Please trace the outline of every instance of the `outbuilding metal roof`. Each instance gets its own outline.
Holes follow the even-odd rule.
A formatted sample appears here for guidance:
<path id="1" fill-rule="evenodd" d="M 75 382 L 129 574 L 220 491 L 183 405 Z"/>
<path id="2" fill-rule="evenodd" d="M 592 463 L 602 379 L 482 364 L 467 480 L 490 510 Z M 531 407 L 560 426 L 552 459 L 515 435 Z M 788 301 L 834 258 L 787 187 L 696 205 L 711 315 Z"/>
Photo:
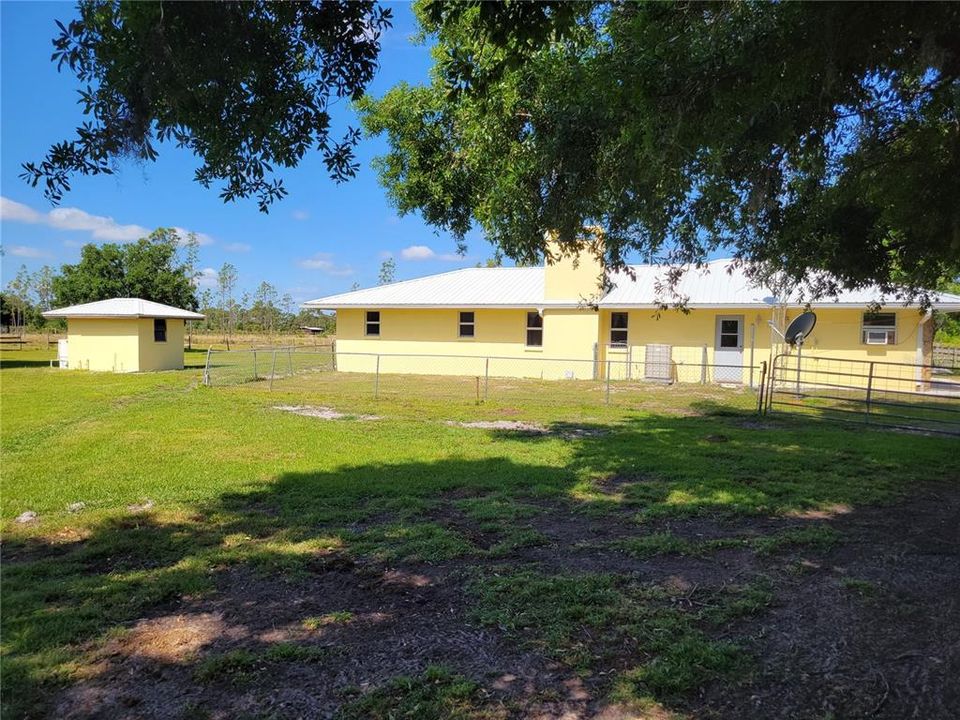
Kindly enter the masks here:
<path id="1" fill-rule="evenodd" d="M 139 298 L 117 298 L 76 305 L 44 312 L 43 317 L 50 318 L 161 318 L 193 320 L 199 320 L 205 318 L 202 314 Z"/>
<path id="2" fill-rule="evenodd" d="M 575 306 L 570 302 L 545 301 L 544 296 L 544 268 L 500 268 L 469 268 L 321 298 L 304 303 L 304 307 L 319 309 L 413 307 L 420 308 L 540 307 Z M 715 260 L 700 268 L 690 268 L 683 275 L 673 292 L 667 288 L 667 268 L 657 265 L 633 265 L 634 278 L 623 272 L 614 274 L 611 279 L 613 287 L 598 303 L 601 308 L 657 307 L 661 303 L 672 304 L 681 298 L 687 307 L 768 307 L 779 303 L 773 292 L 752 282 L 741 267 L 732 268 L 732 260 Z M 877 301 L 890 306 L 901 305 L 902 301 L 883 294 L 878 287 L 869 287 L 852 291 L 843 291 L 836 297 L 825 297 L 810 304 L 815 307 L 865 307 Z M 939 292 L 934 308 L 960 312 L 960 296 Z M 790 304 L 806 303 L 797 290 L 790 299 Z"/>

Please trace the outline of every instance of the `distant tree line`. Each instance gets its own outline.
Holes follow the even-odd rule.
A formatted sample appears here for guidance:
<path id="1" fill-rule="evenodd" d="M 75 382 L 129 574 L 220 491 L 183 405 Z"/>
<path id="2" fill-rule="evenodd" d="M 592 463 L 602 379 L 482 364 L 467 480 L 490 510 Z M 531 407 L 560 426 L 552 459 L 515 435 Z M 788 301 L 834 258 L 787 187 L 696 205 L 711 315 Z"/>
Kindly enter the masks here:
<path id="1" fill-rule="evenodd" d="M 206 319 L 193 325 L 197 330 L 221 333 L 228 344 L 235 332 L 286 333 L 304 326 L 321 328 L 322 332 L 331 332 L 335 324 L 332 317 L 313 311 L 301 311 L 289 294 L 280 295 L 276 288 L 263 281 L 253 293 L 236 294 L 238 274 L 234 266 L 226 262 L 217 275 L 217 287 L 199 292 L 198 243 L 193 233 L 183 238 L 175 229 L 161 228 L 134 243 L 122 244 L 84 245 L 79 263 L 62 265 L 59 274 L 47 265 L 32 274 L 23 266 L 0 294 L 0 322 L 9 333 L 22 334 L 25 329 L 61 328 L 63 321 L 45 321 L 41 314 L 48 309 L 120 297 L 136 297 L 205 313 Z"/>

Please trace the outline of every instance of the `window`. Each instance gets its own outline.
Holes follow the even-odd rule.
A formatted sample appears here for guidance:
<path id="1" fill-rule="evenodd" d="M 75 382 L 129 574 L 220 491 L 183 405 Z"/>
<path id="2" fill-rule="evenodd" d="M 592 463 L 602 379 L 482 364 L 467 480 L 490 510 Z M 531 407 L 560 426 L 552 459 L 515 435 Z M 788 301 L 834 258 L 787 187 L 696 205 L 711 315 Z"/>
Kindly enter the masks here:
<path id="1" fill-rule="evenodd" d="M 896 344 L 896 313 L 864 313 L 862 324 L 862 343 L 869 345 L 879 345 Z"/>
<path id="2" fill-rule="evenodd" d="M 719 330 L 719 349 L 740 349 L 741 345 L 740 326 L 740 319 L 721 319 Z"/>
<path id="3" fill-rule="evenodd" d="M 463 311 L 459 313 L 459 337 L 464 338 L 473 338 L 475 334 L 475 313 L 472 311 Z"/>
<path id="4" fill-rule="evenodd" d="M 543 317 L 537 312 L 528 312 L 526 324 L 526 345 L 529 347 L 542 347 L 543 339 Z"/>
<path id="5" fill-rule="evenodd" d="M 166 319 L 162 318 L 154 318 L 154 338 L 155 342 L 166 342 L 166 334 L 167 328 Z"/>
<path id="6" fill-rule="evenodd" d="M 611 317 L 610 345 L 618 347 L 626 347 L 628 343 L 628 313 L 624 312 L 612 312 Z"/>
<path id="7" fill-rule="evenodd" d="M 380 336 L 380 311 L 366 311 L 365 335 L 370 336 Z"/>

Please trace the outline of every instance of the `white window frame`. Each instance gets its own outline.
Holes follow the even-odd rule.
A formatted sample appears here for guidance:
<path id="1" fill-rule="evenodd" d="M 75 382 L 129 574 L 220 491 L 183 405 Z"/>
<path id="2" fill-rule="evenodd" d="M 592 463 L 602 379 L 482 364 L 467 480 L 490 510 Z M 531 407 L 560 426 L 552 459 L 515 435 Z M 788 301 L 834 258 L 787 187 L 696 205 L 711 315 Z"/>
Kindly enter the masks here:
<path id="1" fill-rule="evenodd" d="M 539 349 L 543 347 L 544 330 L 543 323 L 543 317 L 536 311 L 529 311 L 526 313 L 525 324 L 525 347 L 530 348 L 535 348 Z M 531 330 L 540 332 L 540 344 L 530 344 L 529 339 Z M 536 316 L 538 320 L 536 325 L 530 325 L 531 316 Z"/>
<path id="2" fill-rule="evenodd" d="M 629 345 L 629 312 L 623 311 L 611 312 L 610 321 L 610 330 L 609 343 L 611 348 L 627 348 Z M 623 327 L 614 327 L 613 318 L 618 315 L 622 315 L 626 320 L 626 325 Z M 623 333 L 623 341 L 614 341 L 614 332 L 619 333 Z"/>
<path id="3" fill-rule="evenodd" d="M 471 340 L 475 338 L 476 332 L 476 311 L 459 311 L 458 316 L 458 337 L 461 339 Z M 465 327 L 469 327 L 471 332 L 465 335 L 463 331 Z M 468 321 L 464 321 L 464 315 L 469 314 L 472 318 Z"/>
<path id="4" fill-rule="evenodd" d="M 364 335 L 367 337 L 380 337 L 381 333 L 381 324 L 382 318 L 381 311 L 367 310 L 365 311 L 364 330 Z M 376 325 L 376 332 L 374 333 L 370 332 L 370 326 L 374 324 Z M 371 320 L 370 317 L 372 313 L 376 313 L 376 320 Z"/>
<path id="5" fill-rule="evenodd" d="M 865 312 L 861 314 L 861 344 L 870 346 L 893 345 L 897 345 L 897 316 L 895 312 L 889 312 L 873 313 Z M 892 324 L 880 325 L 867 325 L 866 321 L 869 316 L 888 316 L 892 317 Z"/>
<path id="6" fill-rule="evenodd" d="M 715 351 L 731 351 L 742 352 L 744 348 L 745 319 L 744 315 L 716 315 L 715 334 Z M 734 333 L 726 332 L 722 330 L 724 321 L 737 321 L 737 345 L 734 347 L 722 347 L 722 341 L 723 336 L 730 336 Z"/>

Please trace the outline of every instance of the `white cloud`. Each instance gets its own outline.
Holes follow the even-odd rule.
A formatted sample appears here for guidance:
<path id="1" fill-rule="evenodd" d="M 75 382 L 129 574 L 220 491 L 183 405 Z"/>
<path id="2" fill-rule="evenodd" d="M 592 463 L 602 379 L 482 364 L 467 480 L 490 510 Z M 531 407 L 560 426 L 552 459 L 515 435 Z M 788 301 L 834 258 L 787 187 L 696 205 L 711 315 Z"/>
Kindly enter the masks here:
<path id="1" fill-rule="evenodd" d="M 33 247 L 21 245 L 14 245 L 4 249 L 5 251 L 14 256 L 23 258 L 34 259 L 52 258 L 53 256 L 50 252 Z"/>
<path id="2" fill-rule="evenodd" d="M 233 252 L 242 253 L 248 252 L 253 248 L 250 244 L 238 242 L 233 243 L 226 243 L 222 245 L 223 249 L 229 252 Z"/>
<path id="3" fill-rule="evenodd" d="M 387 250 L 378 252 L 378 258 L 382 260 L 389 259 L 393 257 L 393 253 Z"/>
<path id="4" fill-rule="evenodd" d="M 36 223 L 41 221 L 41 215 L 30 207 L 16 202 L 0 196 L 0 220 L 30 223 Z"/>
<path id="5" fill-rule="evenodd" d="M 111 217 L 93 215 L 77 208 L 57 208 L 50 211 L 41 222 L 57 229 L 75 231 L 88 231 L 95 240 L 119 242 L 127 242 L 134 241 L 149 234 L 149 230 L 142 226 L 134 224 L 121 225 Z"/>
<path id="6" fill-rule="evenodd" d="M 299 260 L 298 265 L 303 268 L 310 270 L 318 270 L 333 276 L 345 276 L 352 275 L 354 271 L 351 267 L 338 265 L 333 261 L 331 253 L 318 253 L 310 258 Z"/>
<path id="7" fill-rule="evenodd" d="M 218 273 L 215 269 L 209 267 L 201 269 L 195 280 L 195 285 L 199 288 L 205 289 L 218 287 Z"/>
<path id="8" fill-rule="evenodd" d="M 149 234 L 150 230 L 138 224 L 120 224 L 111 217 L 90 214 L 78 208 L 56 208 L 45 213 L 39 212 L 25 205 L 0 196 L 0 220 L 6 221 L 45 225 L 62 231 L 88 232 L 93 240 L 122 243 L 134 241 Z M 212 237 L 203 233 L 196 233 L 198 241 L 201 245 L 208 245 L 214 242 Z M 183 243 L 190 231 L 176 226 L 175 228 Z"/>
<path id="9" fill-rule="evenodd" d="M 405 260 L 420 261 L 429 260 L 456 261 L 463 260 L 462 257 L 456 254 L 436 254 L 429 246 L 421 245 L 414 245 L 400 250 L 400 257 Z"/>
<path id="10" fill-rule="evenodd" d="M 207 234 L 193 231 L 193 233 L 196 238 L 198 245 L 203 246 L 207 246 L 214 243 L 214 239 Z M 186 244 L 191 233 L 190 230 L 178 227 L 174 227 L 174 229 L 178 235 L 178 241 L 181 246 Z"/>
<path id="11" fill-rule="evenodd" d="M 308 220 L 310 216 L 309 212 L 302 210 L 296 210 L 292 212 L 292 216 L 295 220 L 302 221 Z"/>

